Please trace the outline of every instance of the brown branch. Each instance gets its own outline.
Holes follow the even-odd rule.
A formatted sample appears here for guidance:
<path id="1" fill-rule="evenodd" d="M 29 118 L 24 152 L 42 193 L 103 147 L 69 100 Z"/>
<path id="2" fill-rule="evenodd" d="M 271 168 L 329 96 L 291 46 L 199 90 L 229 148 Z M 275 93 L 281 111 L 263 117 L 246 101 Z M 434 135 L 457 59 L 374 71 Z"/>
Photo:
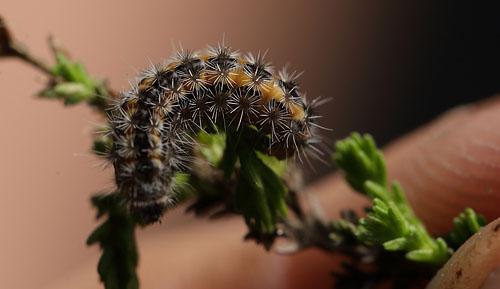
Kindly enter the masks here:
<path id="1" fill-rule="evenodd" d="M 0 15 L 0 57 L 16 57 L 21 59 L 29 63 L 38 69 L 51 76 L 51 77 L 55 77 L 54 76 L 50 67 L 44 60 L 30 52 L 25 45 L 13 39 L 12 35 L 4 19 Z"/>
<path id="2" fill-rule="evenodd" d="M 49 87 L 68 81 L 56 74 L 48 63 L 40 57 L 32 53 L 25 45 L 20 42 L 16 41 L 7 25 L 5 20 L 0 15 L 0 57 L 16 57 L 30 64 L 49 76 Z M 118 94 L 109 88 L 106 81 L 99 81 L 94 88 L 96 96 L 88 99 L 87 103 L 95 108 L 102 113 L 104 113 L 109 104 L 109 99 L 115 98 Z M 67 55 L 67 53 L 57 46 L 50 36 L 48 40 L 51 49 L 55 57 L 60 53 Z"/>

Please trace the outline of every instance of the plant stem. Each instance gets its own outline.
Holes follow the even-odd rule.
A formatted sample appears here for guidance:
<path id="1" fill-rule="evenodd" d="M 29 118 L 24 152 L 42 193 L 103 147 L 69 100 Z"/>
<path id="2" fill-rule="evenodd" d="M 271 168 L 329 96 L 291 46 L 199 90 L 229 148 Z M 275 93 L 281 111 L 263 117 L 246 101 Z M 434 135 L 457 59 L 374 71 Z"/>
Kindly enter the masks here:
<path id="1" fill-rule="evenodd" d="M 7 26 L 4 19 L 0 15 L 0 56 L 8 56 L 17 57 L 28 63 L 32 65 L 43 72 L 52 76 L 54 76 L 51 67 L 41 58 L 31 53 L 27 47 L 21 43 L 14 40 L 11 35 L 10 31 Z"/>

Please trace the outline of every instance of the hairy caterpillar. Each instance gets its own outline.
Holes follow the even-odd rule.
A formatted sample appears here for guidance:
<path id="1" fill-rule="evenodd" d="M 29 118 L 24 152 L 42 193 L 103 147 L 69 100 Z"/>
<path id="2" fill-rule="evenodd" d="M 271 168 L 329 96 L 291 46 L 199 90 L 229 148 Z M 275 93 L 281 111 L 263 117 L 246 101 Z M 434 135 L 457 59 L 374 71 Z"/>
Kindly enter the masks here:
<path id="1" fill-rule="evenodd" d="M 283 71 L 276 75 L 270 66 L 261 55 L 254 56 L 250 54 L 243 59 L 229 47 L 219 45 L 217 48 L 209 48 L 205 54 L 198 54 L 187 51 L 178 52 L 172 63 L 159 67 L 154 66 L 150 69 L 142 72 L 137 82 L 130 90 L 123 92 L 109 110 L 108 120 L 113 143 L 109 156 L 115 168 L 115 178 L 118 190 L 125 194 L 130 210 L 139 212 L 145 223 L 152 223 L 160 219 L 166 206 L 173 201 L 173 176 L 175 172 L 185 170 L 189 163 L 191 150 L 195 142 L 192 136 L 196 132 L 210 128 L 239 132 L 244 127 L 252 127 L 255 132 L 261 135 L 257 140 L 265 140 L 266 144 L 263 150 L 268 154 L 283 159 L 302 152 L 314 143 L 315 120 L 318 116 L 314 115 L 315 102 L 307 104 L 304 97 L 299 91 L 295 73 L 290 75 Z"/>

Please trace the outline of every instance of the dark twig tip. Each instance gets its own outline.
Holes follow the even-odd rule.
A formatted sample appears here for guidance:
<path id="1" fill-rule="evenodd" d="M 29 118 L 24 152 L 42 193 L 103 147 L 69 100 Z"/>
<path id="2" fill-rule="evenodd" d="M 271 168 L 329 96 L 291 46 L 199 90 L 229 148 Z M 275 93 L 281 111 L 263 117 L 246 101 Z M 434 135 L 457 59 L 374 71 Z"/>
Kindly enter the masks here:
<path id="1" fill-rule="evenodd" d="M 16 55 L 15 51 L 12 46 L 12 39 L 10 31 L 8 28 L 4 19 L 1 15 L 0 17 L 0 57 L 7 56 L 14 56 Z"/>

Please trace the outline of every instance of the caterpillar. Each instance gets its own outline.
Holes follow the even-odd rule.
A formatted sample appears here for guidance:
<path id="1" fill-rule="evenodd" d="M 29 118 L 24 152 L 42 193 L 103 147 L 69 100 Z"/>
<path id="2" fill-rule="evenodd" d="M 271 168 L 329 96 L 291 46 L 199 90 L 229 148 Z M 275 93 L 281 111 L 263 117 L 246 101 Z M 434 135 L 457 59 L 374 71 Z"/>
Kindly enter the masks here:
<path id="1" fill-rule="evenodd" d="M 185 50 L 179 51 L 170 63 L 160 66 L 154 66 L 142 72 L 128 91 L 123 91 L 108 110 L 108 122 L 113 143 L 108 155 L 115 170 L 115 179 L 118 190 L 124 194 L 130 210 L 139 213 L 145 224 L 159 221 L 166 207 L 174 200 L 173 177 L 175 172 L 186 170 L 191 160 L 191 152 L 195 143 L 194 134 L 205 129 L 216 128 L 223 130 L 241 132 L 243 127 L 250 127 L 261 136 L 253 139 L 267 142 L 262 149 L 269 155 L 282 159 L 289 158 L 309 148 L 314 148 L 316 123 L 315 101 L 308 104 L 299 89 L 296 73 L 289 74 L 284 70 L 276 74 L 271 66 L 260 53 L 255 56 L 249 53 L 245 58 L 228 46 L 220 45 L 203 53 L 196 53 Z"/>

